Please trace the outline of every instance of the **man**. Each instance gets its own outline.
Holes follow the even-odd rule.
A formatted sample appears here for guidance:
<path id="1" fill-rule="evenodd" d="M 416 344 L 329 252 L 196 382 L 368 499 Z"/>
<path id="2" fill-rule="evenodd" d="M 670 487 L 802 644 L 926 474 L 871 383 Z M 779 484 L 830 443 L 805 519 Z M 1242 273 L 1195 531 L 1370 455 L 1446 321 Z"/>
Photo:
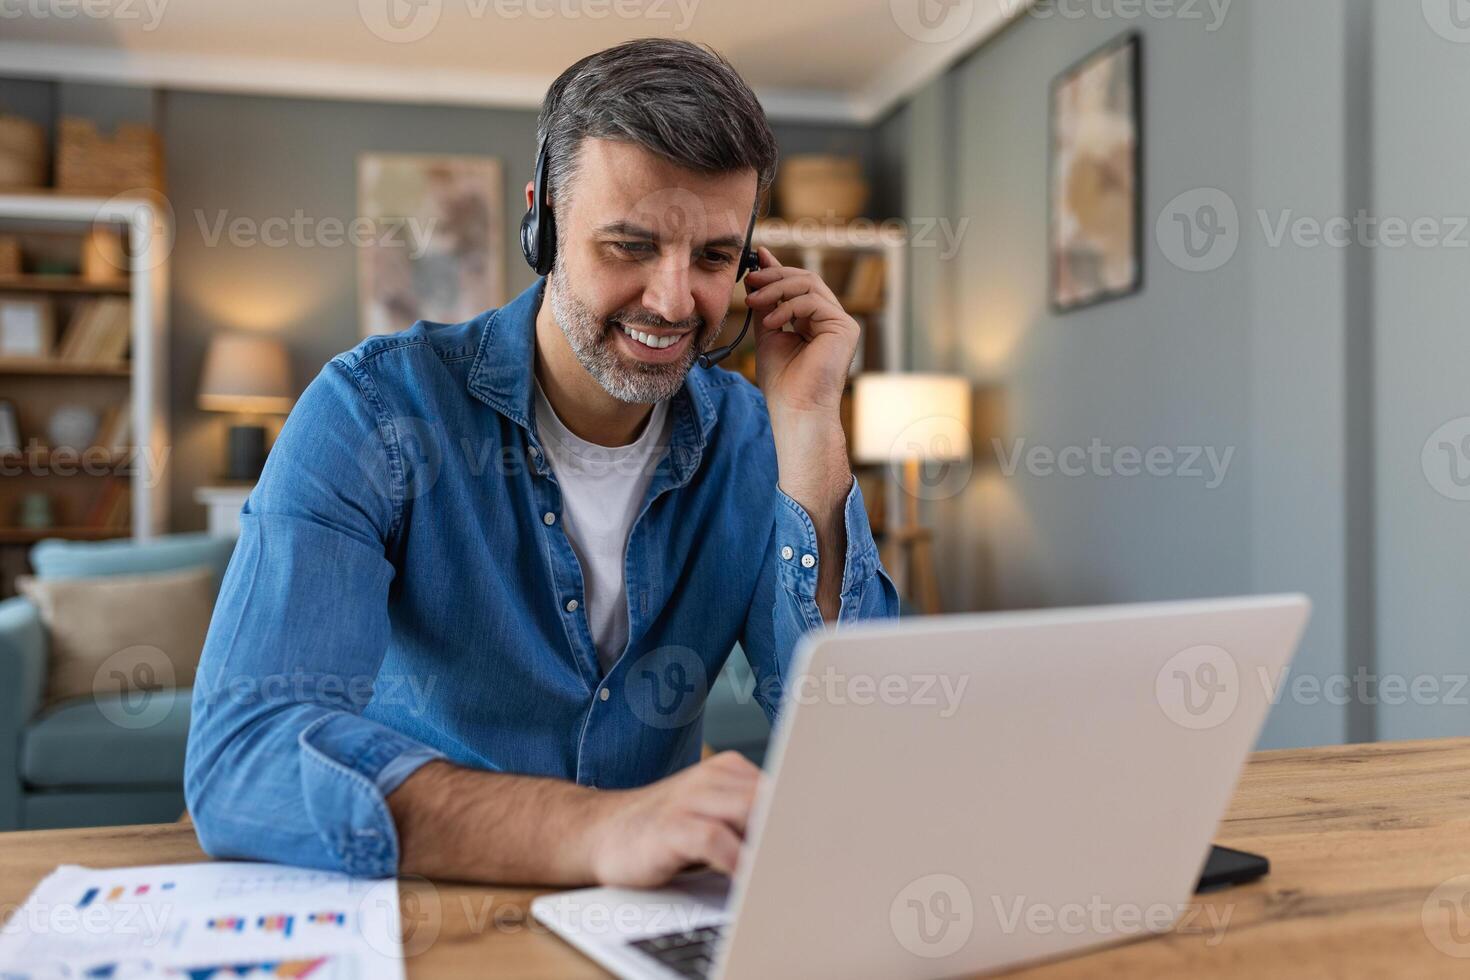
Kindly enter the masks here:
<path id="1" fill-rule="evenodd" d="M 405 873 L 502 882 L 660 884 L 689 864 L 734 869 L 759 771 L 734 753 L 700 761 L 702 700 L 737 640 L 753 666 L 761 707 L 774 716 L 798 636 L 818 626 L 897 614 L 896 592 L 880 567 L 839 424 L 839 400 L 860 331 L 818 276 L 779 265 L 768 251 L 745 281 L 756 324 L 759 390 L 731 372 L 694 366 L 698 354 L 717 347 L 752 213 L 775 171 L 776 145 L 755 96 L 729 65 L 711 51 L 683 42 L 646 39 L 609 49 L 573 65 L 549 89 L 539 120 L 556 254 L 550 274 L 505 307 L 453 326 L 420 322 L 401 334 L 370 339 L 329 362 L 297 403 L 241 516 L 241 536 L 224 581 L 196 682 L 186 777 L 188 805 L 206 851 L 380 876 Z"/>

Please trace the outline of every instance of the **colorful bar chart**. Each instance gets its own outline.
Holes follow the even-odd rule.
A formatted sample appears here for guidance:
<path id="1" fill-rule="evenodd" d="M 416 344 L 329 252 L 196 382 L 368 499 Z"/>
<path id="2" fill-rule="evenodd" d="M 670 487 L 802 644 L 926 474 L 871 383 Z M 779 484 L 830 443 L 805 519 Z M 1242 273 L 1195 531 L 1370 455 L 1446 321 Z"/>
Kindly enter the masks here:
<path id="1" fill-rule="evenodd" d="M 204 966 L 173 970 L 169 972 L 186 976 L 191 980 L 214 980 L 227 977 L 270 977 L 303 979 L 309 977 L 329 961 L 330 957 L 318 957 L 309 959 L 248 962 Z"/>
<path id="2" fill-rule="evenodd" d="M 270 915 L 257 918 L 257 925 L 263 932 L 281 932 L 287 938 L 291 937 L 295 917 L 291 915 Z"/>
<path id="3" fill-rule="evenodd" d="M 114 885 L 108 889 L 102 901 L 109 902 L 115 902 L 129 893 L 129 887 L 124 885 Z M 101 889 L 97 887 L 88 887 L 76 904 L 78 908 L 85 908 L 91 905 L 99 896 Z M 148 883 L 132 886 L 131 893 L 134 897 L 141 897 L 149 894 L 153 886 Z M 158 886 L 158 891 L 169 891 L 175 887 L 175 882 L 162 882 Z"/>

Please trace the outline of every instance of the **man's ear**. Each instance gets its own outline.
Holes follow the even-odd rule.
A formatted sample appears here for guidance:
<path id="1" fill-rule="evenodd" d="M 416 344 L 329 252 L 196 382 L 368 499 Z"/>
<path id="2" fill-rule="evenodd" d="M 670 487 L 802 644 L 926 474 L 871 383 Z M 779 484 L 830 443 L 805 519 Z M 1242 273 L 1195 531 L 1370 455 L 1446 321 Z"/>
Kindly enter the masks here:
<path id="1" fill-rule="evenodd" d="M 525 197 L 527 210 L 530 210 L 534 202 L 534 181 L 528 181 L 525 187 Z"/>

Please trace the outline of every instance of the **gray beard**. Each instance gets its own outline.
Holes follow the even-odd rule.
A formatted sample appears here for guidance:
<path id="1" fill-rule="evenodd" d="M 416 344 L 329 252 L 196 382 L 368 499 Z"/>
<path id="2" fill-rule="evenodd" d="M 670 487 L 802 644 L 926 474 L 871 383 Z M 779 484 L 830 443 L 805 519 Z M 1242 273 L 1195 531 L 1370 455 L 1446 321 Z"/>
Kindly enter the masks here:
<path id="1" fill-rule="evenodd" d="M 695 323 L 691 342 L 680 360 L 664 364 L 626 361 L 615 350 L 612 332 L 618 329 L 610 320 L 634 326 L 667 327 L 668 322 L 642 311 L 621 313 L 608 319 L 601 318 L 560 285 L 566 281 L 559 254 L 547 287 L 552 314 L 581 365 L 614 399 L 631 404 L 650 404 L 667 399 L 677 392 L 701 352 L 706 330 L 702 319 Z M 717 337 L 724 324 L 723 319 L 714 333 Z"/>

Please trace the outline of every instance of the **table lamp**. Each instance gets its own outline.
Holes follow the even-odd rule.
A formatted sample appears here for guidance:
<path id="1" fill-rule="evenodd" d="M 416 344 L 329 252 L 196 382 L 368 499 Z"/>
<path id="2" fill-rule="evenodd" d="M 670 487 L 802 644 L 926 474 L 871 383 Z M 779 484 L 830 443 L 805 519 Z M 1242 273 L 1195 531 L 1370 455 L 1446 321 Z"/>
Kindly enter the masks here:
<path id="1" fill-rule="evenodd" d="M 290 386 L 289 360 L 285 346 L 278 340 L 267 336 L 239 334 L 217 334 L 212 339 L 205 358 L 198 401 L 200 409 L 256 416 L 288 413 L 294 401 Z M 249 482 L 258 478 L 266 457 L 266 427 L 258 421 L 234 424 L 229 428 L 226 477 L 233 481 Z"/>
<path id="2" fill-rule="evenodd" d="M 854 458 L 861 463 L 901 464 L 905 502 L 903 524 L 886 534 L 884 564 L 908 584 L 911 597 L 926 615 L 940 612 L 937 579 L 933 564 L 931 532 L 919 522 L 919 502 L 921 498 L 920 468 L 923 463 L 967 461 L 972 455 L 970 383 L 964 377 L 930 374 L 861 374 L 854 384 Z"/>

